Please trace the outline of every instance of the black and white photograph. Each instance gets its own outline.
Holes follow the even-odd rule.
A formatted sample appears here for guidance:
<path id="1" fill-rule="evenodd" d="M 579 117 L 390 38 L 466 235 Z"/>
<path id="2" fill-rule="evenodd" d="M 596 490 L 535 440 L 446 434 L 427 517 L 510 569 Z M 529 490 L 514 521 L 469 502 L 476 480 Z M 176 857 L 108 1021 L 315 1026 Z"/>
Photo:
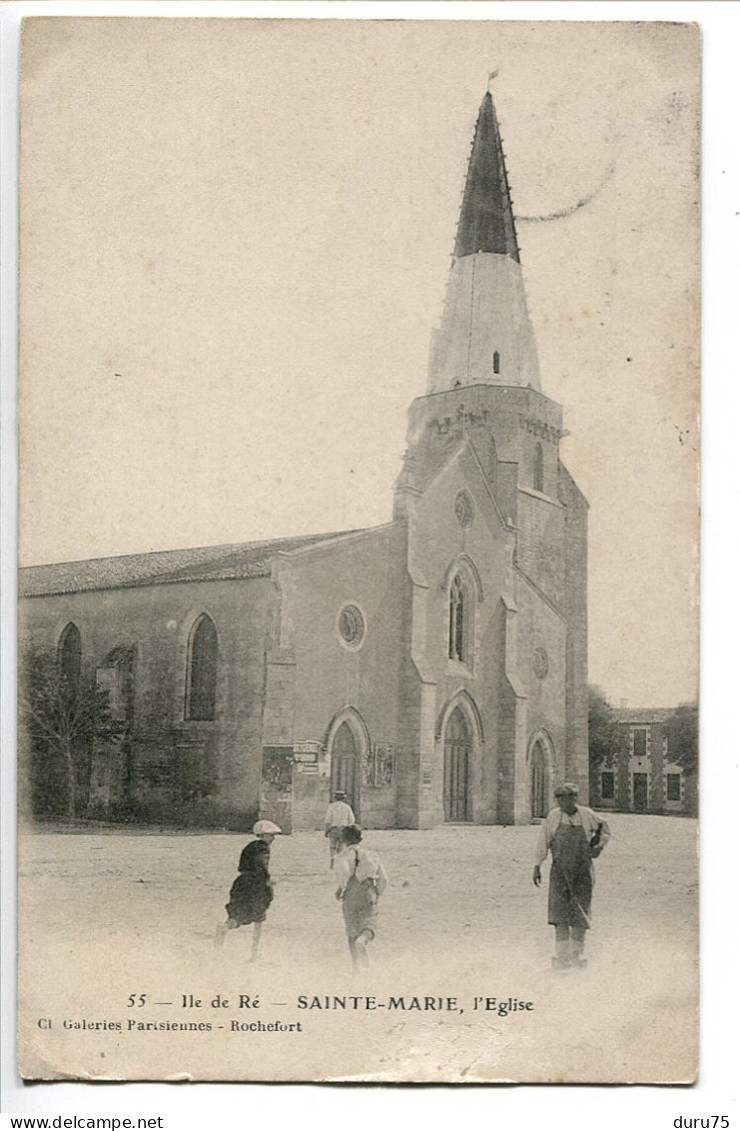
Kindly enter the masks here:
<path id="1" fill-rule="evenodd" d="M 699 427 L 701 34 L 691 22 L 70 18 L 25 18 L 20 61 L 18 796 L 18 1059 L 23 1080 L 430 1083 L 691 1084 L 697 1079 L 699 1036 Z"/>

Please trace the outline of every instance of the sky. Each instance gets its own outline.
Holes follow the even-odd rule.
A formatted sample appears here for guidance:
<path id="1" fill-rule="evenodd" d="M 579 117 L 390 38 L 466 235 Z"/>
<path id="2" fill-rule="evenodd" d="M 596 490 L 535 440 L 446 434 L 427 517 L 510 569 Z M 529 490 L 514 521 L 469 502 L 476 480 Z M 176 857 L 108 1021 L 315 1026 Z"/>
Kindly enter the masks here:
<path id="1" fill-rule="evenodd" d="M 28 564 L 367 526 L 390 520 L 392 485 L 404 450 L 405 410 L 426 389 L 429 334 L 440 315 L 473 126 L 490 70 L 499 69 L 492 88 L 504 142 L 544 392 L 565 407 L 561 456 L 589 500 L 589 670 L 616 705 L 666 706 L 695 697 L 697 676 L 698 130 L 698 37 L 682 24 L 348 22 L 88 19 L 27 22 L 24 42 L 21 141 L 21 562 Z"/>

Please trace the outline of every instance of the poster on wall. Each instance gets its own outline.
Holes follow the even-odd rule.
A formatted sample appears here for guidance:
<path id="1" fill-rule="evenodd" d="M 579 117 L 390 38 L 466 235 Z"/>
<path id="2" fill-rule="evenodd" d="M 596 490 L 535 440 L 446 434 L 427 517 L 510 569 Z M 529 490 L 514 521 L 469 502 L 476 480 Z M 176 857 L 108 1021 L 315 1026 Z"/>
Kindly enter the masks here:
<path id="1" fill-rule="evenodd" d="M 697 765 L 700 31 L 695 24 L 665 23 L 31 17 L 23 21 L 20 84 L 20 342 L 19 1073 L 25 1080 L 687 1083 L 696 1079 L 698 1040 Z"/>

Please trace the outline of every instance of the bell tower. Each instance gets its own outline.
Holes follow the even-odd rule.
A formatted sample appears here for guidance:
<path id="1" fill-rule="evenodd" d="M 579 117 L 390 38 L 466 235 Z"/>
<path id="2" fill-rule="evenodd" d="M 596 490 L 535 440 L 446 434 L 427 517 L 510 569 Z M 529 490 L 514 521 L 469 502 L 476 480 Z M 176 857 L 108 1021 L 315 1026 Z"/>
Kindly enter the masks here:
<path id="1" fill-rule="evenodd" d="M 411 489 L 421 493 L 463 440 L 468 439 L 475 449 L 500 510 L 510 525 L 517 527 L 523 492 L 540 499 L 558 500 L 560 470 L 559 447 L 562 430 L 562 407 L 543 394 L 533 327 L 528 309 L 502 140 L 490 90 L 480 104 L 469 161 L 442 317 L 432 337 L 427 394 L 413 401 L 408 416 L 406 468 L 397 482 L 394 514 L 401 516 L 414 504 Z M 526 557 L 526 534 L 521 534 L 517 548 L 521 559 Z"/>
<path id="2" fill-rule="evenodd" d="M 489 90 L 481 103 L 473 139 L 442 320 L 432 339 L 428 391 L 433 394 L 459 385 L 488 384 L 529 387 L 541 390 L 535 341 L 526 300 L 504 153 L 492 97 Z"/>
<path id="3" fill-rule="evenodd" d="M 496 808 L 501 822 L 526 821 L 532 817 L 532 735 L 549 734 L 553 752 L 550 771 L 578 781 L 586 797 L 588 784 L 587 669 L 587 502 L 561 461 L 562 407 L 543 393 L 534 334 L 526 297 L 505 158 L 493 100 L 488 90 L 480 106 L 470 155 L 442 317 L 432 339 L 427 392 L 413 401 L 408 412 L 407 451 L 395 486 L 394 519 L 408 519 L 411 539 L 435 522 L 433 508 L 425 508 L 426 493 L 442 483 L 457 491 L 464 480 L 486 518 L 493 539 L 479 565 L 487 571 L 485 606 L 490 633 L 501 667 L 498 677 L 491 677 L 486 692 L 472 681 L 470 693 L 488 718 L 491 756 L 497 764 Z M 468 529 L 461 523 L 461 544 L 467 545 Z M 472 448 L 476 467 L 466 456 Z"/>

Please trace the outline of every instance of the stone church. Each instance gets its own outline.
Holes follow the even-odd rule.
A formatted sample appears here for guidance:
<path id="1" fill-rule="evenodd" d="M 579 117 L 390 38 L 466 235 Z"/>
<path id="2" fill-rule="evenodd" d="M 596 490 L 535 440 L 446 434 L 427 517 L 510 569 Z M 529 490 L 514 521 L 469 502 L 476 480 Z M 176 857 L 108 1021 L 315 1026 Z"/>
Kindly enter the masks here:
<path id="1" fill-rule="evenodd" d="M 491 95 L 486 93 L 477 118 L 442 318 L 432 343 L 427 391 L 409 408 L 407 454 L 394 488 L 392 521 L 371 529 L 29 567 L 21 571 L 21 639 L 53 655 L 69 683 L 108 689 L 111 719 L 105 735 L 78 754 L 78 813 L 93 817 L 247 829 L 260 812 L 290 830 L 321 828 L 331 790 L 343 788 L 365 827 L 424 828 L 449 823 L 525 823 L 546 812 L 556 778 L 573 778 L 588 797 L 586 610 L 587 503 L 559 457 L 563 411 L 542 389 L 499 128 Z M 36 777 L 52 770 L 52 752 L 35 748 Z"/>

